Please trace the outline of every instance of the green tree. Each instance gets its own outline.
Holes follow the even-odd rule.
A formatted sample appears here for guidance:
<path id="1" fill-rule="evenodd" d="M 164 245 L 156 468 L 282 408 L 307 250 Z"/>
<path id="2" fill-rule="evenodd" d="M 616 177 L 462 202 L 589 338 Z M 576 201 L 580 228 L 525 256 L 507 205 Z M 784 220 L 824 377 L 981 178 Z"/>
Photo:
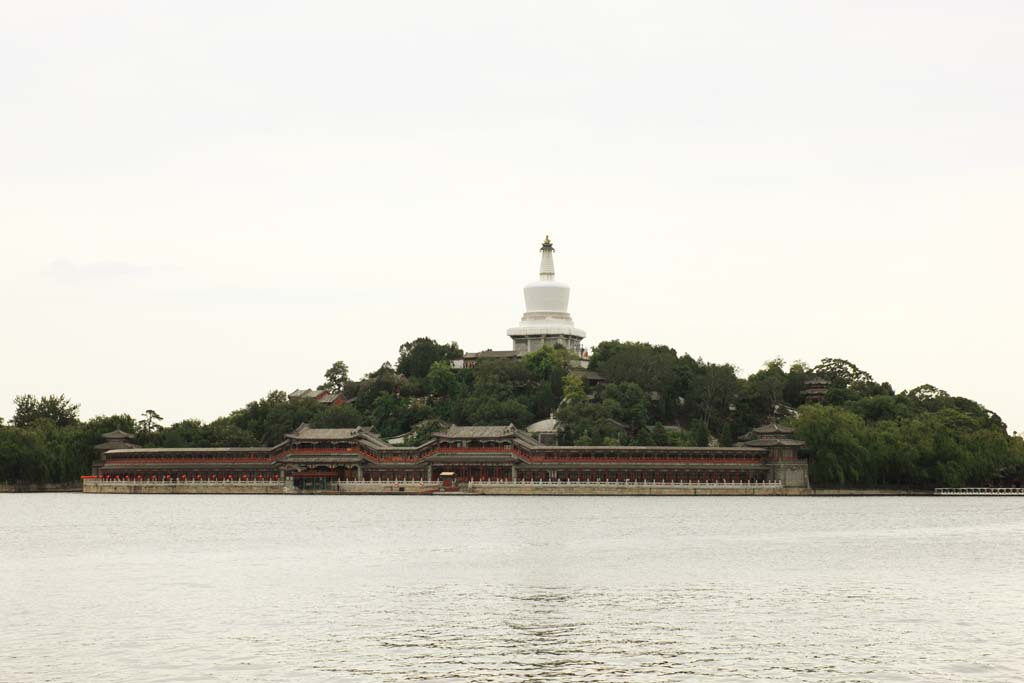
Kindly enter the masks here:
<path id="1" fill-rule="evenodd" d="M 350 383 L 345 387 L 351 391 L 347 395 L 350 400 L 354 400 L 365 409 L 373 403 L 380 394 L 387 394 L 399 396 L 406 392 L 408 385 L 407 380 L 396 372 L 390 363 L 385 362 L 377 370 L 367 374 L 357 383 Z"/>
<path id="2" fill-rule="evenodd" d="M 261 441 L 250 432 L 228 421 L 221 419 L 211 423 L 204 428 L 205 439 L 210 447 L 227 447 L 232 446 L 239 447 L 256 446 L 261 445 Z M 272 445 L 274 441 L 273 436 L 264 442 Z"/>
<path id="3" fill-rule="evenodd" d="M 786 389 L 788 378 L 784 360 L 777 358 L 765 363 L 762 368 L 744 380 L 737 379 L 735 395 L 731 400 L 731 404 L 734 409 L 727 421 L 731 423 L 729 431 L 735 433 L 744 433 L 770 419 L 786 414 L 788 410 L 786 403 Z"/>
<path id="4" fill-rule="evenodd" d="M 318 390 L 322 390 L 340 394 L 344 392 L 345 388 L 345 384 L 349 381 L 349 370 L 347 365 L 343 360 L 338 360 L 327 369 L 324 374 L 325 382 L 318 386 Z"/>
<path id="5" fill-rule="evenodd" d="M 784 401 L 790 406 L 796 407 L 803 403 L 804 399 L 802 393 L 806 387 L 806 381 L 812 377 L 808 364 L 802 361 L 794 361 L 789 367 L 786 377 L 783 393 Z"/>
<path id="6" fill-rule="evenodd" d="M 688 401 L 691 401 L 698 411 L 699 419 L 711 433 L 722 437 L 726 430 L 740 385 L 733 366 L 726 364 L 701 363 L 691 385 Z"/>
<path id="7" fill-rule="evenodd" d="M 563 381 L 563 395 L 565 403 L 574 403 L 583 402 L 588 401 L 582 379 L 578 376 L 567 376 Z"/>
<path id="8" fill-rule="evenodd" d="M 439 362 L 455 360 L 463 357 L 463 353 L 456 343 L 441 344 L 428 337 L 421 337 L 400 346 L 396 369 L 399 374 L 409 377 L 422 378 L 426 377 L 435 363 Z"/>
<path id="9" fill-rule="evenodd" d="M 634 437 L 644 428 L 648 421 L 648 398 L 646 393 L 638 384 L 629 382 L 611 383 L 605 386 L 602 393 L 602 403 L 611 418 L 627 425 L 630 435 Z"/>
<path id="10" fill-rule="evenodd" d="M 226 419 L 227 423 L 249 433 L 261 444 L 270 446 L 282 442 L 285 434 L 293 430 L 304 422 L 311 422 L 314 417 L 324 410 L 324 406 L 311 399 L 290 401 L 283 391 L 275 390 L 268 393 L 266 397 L 257 401 L 252 401 L 243 408 L 232 412 Z"/>
<path id="11" fill-rule="evenodd" d="M 544 346 L 539 349 L 524 356 L 523 361 L 534 377 L 539 381 L 555 379 L 559 381 L 568 373 L 575 358 L 573 353 L 563 347 Z"/>
<path id="12" fill-rule="evenodd" d="M 376 430 L 386 437 L 390 437 L 410 431 L 413 425 L 433 417 L 432 411 L 424 400 L 416 398 L 405 398 L 390 394 L 381 393 L 376 398 L 370 408 L 369 416 Z"/>
<path id="13" fill-rule="evenodd" d="M 533 378 L 533 383 L 529 388 L 530 395 L 524 400 L 531 412 L 539 418 L 550 415 L 561 403 L 563 378 L 570 372 L 577 357 L 570 351 L 561 347 L 543 346 L 542 348 L 525 356 L 523 362 Z"/>
<path id="14" fill-rule="evenodd" d="M 209 429 L 200 419 L 186 419 L 171 425 L 146 438 L 140 434 L 147 444 L 156 447 L 174 448 L 195 447 L 208 447 L 212 446 L 209 433 Z"/>
<path id="15" fill-rule="evenodd" d="M 873 381 L 872 376 L 859 368 L 851 362 L 841 358 L 823 358 L 813 370 L 813 374 L 827 380 L 832 387 L 839 388 L 848 388 L 856 384 L 865 384 Z"/>
<path id="16" fill-rule="evenodd" d="M 895 396 L 878 395 L 876 396 L 868 396 L 846 404 L 849 409 L 860 415 L 869 422 L 879 422 L 912 416 L 912 411 L 907 402 Z"/>
<path id="17" fill-rule="evenodd" d="M 520 426 L 526 426 L 535 419 L 535 415 L 530 409 L 529 404 L 537 384 L 528 367 L 522 361 L 503 359 L 495 359 L 481 362 L 471 371 L 472 386 L 465 398 L 461 403 L 461 410 L 465 418 L 472 424 L 505 424 L 514 423 Z"/>
<path id="18" fill-rule="evenodd" d="M 0 432 L 0 481 L 16 483 L 25 482 L 38 483 L 50 480 L 52 464 L 48 458 L 45 445 L 38 435 L 28 429 L 16 428 L 2 428 Z"/>
<path id="19" fill-rule="evenodd" d="M 446 361 L 436 361 L 432 365 L 426 377 L 427 387 L 431 394 L 440 398 L 447 398 L 457 396 L 462 385 L 459 381 L 457 374 Z"/>
<path id="20" fill-rule="evenodd" d="M 703 421 L 697 420 L 691 431 L 691 440 L 693 445 L 700 447 L 709 447 L 711 435 L 707 427 Z"/>
<path id="21" fill-rule="evenodd" d="M 747 382 L 759 405 L 761 418 L 767 418 L 776 413 L 777 406 L 781 405 L 785 399 L 785 391 L 787 380 L 787 374 L 784 361 L 779 357 L 766 362 L 761 369 L 747 378 Z"/>
<path id="22" fill-rule="evenodd" d="M 589 401 L 584 389 L 582 379 L 573 375 L 567 375 L 563 382 L 563 400 L 555 414 L 559 425 L 559 442 L 566 445 L 582 445 L 601 444 L 609 437 L 617 437 L 621 430 L 610 424 L 610 417 L 607 406 Z"/>
<path id="23" fill-rule="evenodd" d="M 164 419 L 157 412 L 151 409 L 147 409 L 143 414 L 137 425 L 140 432 L 149 434 L 147 433 L 162 430 L 162 426 L 158 423 Z"/>
<path id="24" fill-rule="evenodd" d="M 353 428 L 363 424 L 363 417 L 359 410 L 353 405 L 347 403 L 340 405 L 331 405 L 312 418 L 312 426 L 320 428 Z"/>
<path id="25" fill-rule="evenodd" d="M 50 395 L 37 398 L 34 395 L 17 395 L 14 400 L 16 410 L 13 420 L 14 427 L 24 427 L 39 419 L 49 419 L 60 428 L 78 423 L 79 405 L 73 403 L 63 395 Z"/>
<path id="26" fill-rule="evenodd" d="M 520 427 L 525 427 L 533 421 L 534 416 L 523 402 L 515 398 L 500 399 L 495 397 L 482 397 L 474 400 L 467 406 L 469 421 L 476 425 L 491 425 L 514 424 Z"/>
<path id="27" fill-rule="evenodd" d="M 858 483 L 862 477 L 862 469 L 868 452 L 866 446 L 866 427 L 862 418 L 851 412 L 835 406 L 809 405 L 803 407 L 795 423 L 796 435 L 807 444 L 807 448 L 814 454 L 810 464 L 810 475 L 815 486 L 844 486 Z"/>
<path id="28" fill-rule="evenodd" d="M 590 359 L 590 368 L 602 374 L 611 383 L 631 382 L 640 385 L 646 392 L 656 392 L 658 398 L 651 407 L 657 419 L 673 420 L 678 417 L 680 408 L 679 399 L 686 394 L 697 368 L 697 362 L 687 355 L 680 357 L 674 349 L 666 346 L 637 342 L 624 342 L 614 340 L 599 343 L 594 349 Z"/>

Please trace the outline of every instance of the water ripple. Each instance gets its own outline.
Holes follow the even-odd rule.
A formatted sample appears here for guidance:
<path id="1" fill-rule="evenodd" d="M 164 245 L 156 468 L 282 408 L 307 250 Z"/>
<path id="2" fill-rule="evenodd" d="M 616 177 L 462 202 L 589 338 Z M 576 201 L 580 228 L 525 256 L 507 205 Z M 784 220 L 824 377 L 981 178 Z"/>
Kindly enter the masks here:
<path id="1" fill-rule="evenodd" d="M 891 499 L 823 500 L 743 499 L 692 500 L 624 499 L 191 497 L 38 495 L 0 496 L 0 605 L 0 681 L 481 681 L 843 681 L 1024 681 L 1022 654 L 1024 524 L 1012 501 Z"/>

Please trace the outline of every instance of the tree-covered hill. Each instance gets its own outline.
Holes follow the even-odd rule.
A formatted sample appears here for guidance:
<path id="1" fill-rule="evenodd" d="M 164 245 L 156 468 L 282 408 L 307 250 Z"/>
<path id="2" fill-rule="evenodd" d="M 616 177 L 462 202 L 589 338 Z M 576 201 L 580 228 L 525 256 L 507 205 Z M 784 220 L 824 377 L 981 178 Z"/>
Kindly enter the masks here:
<path id="1" fill-rule="evenodd" d="M 0 425 L 0 481 L 43 482 L 71 481 L 89 471 L 101 433 L 117 429 L 135 432 L 140 445 L 165 447 L 274 445 L 303 421 L 322 427 L 371 426 L 386 438 L 404 434 L 404 443 L 417 444 L 446 424 L 515 424 L 522 427 L 553 415 L 558 419 L 560 443 L 582 445 L 731 445 L 752 428 L 774 418 L 793 425 L 811 455 L 811 483 L 818 487 L 920 487 L 976 485 L 1024 480 L 1024 440 L 1009 434 L 1000 417 L 971 399 L 954 396 L 928 385 L 899 393 L 846 360 L 826 358 L 815 366 L 772 360 L 750 376 L 739 377 L 734 366 L 704 362 L 665 346 L 614 340 L 596 345 L 586 372 L 578 367 L 570 351 L 548 347 L 516 360 L 504 358 L 481 360 L 472 368 L 454 369 L 449 361 L 463 357 L 458 346 L 420 337 L 401 346 L 397 360 L 353 381 L 343 360 L 329 367 L 319 388 L 345 394 L 345 404 L 325 406 L 311 399 L 293 400 L 278 390 L 210 423 L 189 419 L 164 427 L 158 413 L 150 409 L 138 419 L 125 414 L 80 421 L 77 406 L 63 396 L 16 396 L 14 420 Z M 808 404 L 808 379 L 819 380 L 824 393 L 820 403 Z"/>

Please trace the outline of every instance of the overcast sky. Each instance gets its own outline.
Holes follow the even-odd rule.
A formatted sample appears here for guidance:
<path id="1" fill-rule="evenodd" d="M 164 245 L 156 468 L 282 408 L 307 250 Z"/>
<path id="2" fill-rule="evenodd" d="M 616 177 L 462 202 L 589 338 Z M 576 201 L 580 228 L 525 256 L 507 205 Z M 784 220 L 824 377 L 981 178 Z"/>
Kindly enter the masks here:
<path id="1" fill-rule="evenodd" d="M 505 332 L 523 313 L 521 286 L 537 276 L 539 242 L 549 233 L 555 244 L 557 277 L 573 286 L 570 310 L 590 346 L 607 339 L 651 341 L 753 373 L 768 359 L 846 358 L 902 391 L 926 383 L 978 400 L 1024 431 L 1021 258 L 1024 253 L 1024 2 L 860 2 L 183 2 L 7 0 L 0 11 L 0 330 L 0 417 L 13 415 L 13 395 L 63 393 L 81 404 L 83 416 L 155 409 L 170 423 L 190 416 L 210 420 L 272 390 L 315 386 L 333 360 L 344 359 L 357 377 L 396 357 L 400 343 L 424 335 L 471 350 L 511 348 Z"/>

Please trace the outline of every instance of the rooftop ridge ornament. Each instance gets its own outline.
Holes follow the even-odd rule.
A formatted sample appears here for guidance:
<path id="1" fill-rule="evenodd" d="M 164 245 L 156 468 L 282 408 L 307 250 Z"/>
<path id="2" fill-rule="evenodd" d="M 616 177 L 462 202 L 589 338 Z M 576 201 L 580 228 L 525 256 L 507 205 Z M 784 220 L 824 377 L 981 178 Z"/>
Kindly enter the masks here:
<path id="1" fill-rule="evenodd" d="M 541 261 L 539 275 L 541 280 L 546 281 L 554 280 L 555 271 L 554 268 L 553 256 L 554 248 L 550 238 L 546 236 L 541 248 Z"/>

